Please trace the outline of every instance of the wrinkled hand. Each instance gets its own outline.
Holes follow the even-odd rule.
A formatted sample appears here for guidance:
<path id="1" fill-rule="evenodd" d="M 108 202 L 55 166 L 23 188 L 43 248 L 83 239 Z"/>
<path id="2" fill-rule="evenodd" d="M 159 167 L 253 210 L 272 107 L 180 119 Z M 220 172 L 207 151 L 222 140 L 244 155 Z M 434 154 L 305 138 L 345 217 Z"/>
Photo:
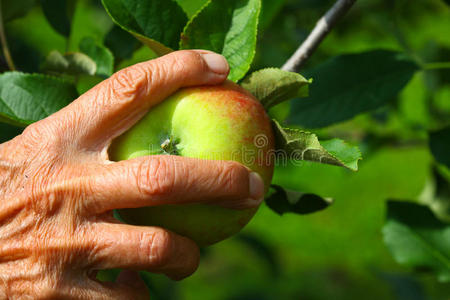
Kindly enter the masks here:
<path id="1" fill-rule="evenodd" d="M 199 252 L 193 241 L 160 228 L 131 226 L 121 223 L 112 217 L 112 210 L 121 208 L 203 201 L 210 203 L 225 203 L 232 207 L 241 208 L 257 206 L 263 194 L 263 182 L 253 180 L 251 194 L 248 169 L 234 162 L 200 160 L 173 156 L 153 156 L 118 162 L 109 162 L 107 151 L 110 142 L 133 125 L 153 106 L 181 87 L 194 85 L 217 84 L 224 81 L 228 73 L 228 66 L 222 56 L 205 51 L 179 51 L 154 60 L 138 64 L 118 72 L 83 95 L 68 106 L 47 118 L 27 127 L 23 134 L 8 142 L 0 145 L 0 299 L 146 299 L 149 293 L 134 271 L 123 271 L 116 283 L 95 281 L 95 270 L 117 268 L 163 273 L 174 279 L 181 279 L 193 273 L 198 266 Z"/>

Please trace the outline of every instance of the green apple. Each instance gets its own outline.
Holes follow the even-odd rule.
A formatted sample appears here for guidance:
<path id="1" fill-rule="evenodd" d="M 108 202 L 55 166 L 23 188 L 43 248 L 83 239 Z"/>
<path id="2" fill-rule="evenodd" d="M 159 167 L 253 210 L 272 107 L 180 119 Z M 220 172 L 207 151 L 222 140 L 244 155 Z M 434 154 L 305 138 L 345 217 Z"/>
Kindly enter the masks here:
<path id="1" fill-rule="evenodd" d="M 113 141 L 109 150 L 110 158 L 115 161 L 129 159 L 141 156 L 168 154 L 204 159 L 225 160 L 235 160 L 255 171 L 263 178 L 267 189 L 270 184 L 273 172 L 273 161 L 269 156 L 274 148 L 274 139 L 270 121 L 261 103 L 248 92 L 236 84 L 226 81 L 223 85 L 186 88 L 180 90 L 150 110 L 135 126 Z M 188 205 L 167 205 L 139 208 L 122 209 L 118 212 L 126 222 L 137 225 L 160 226 L 192 239 L 200 246 L 210 245 L 226 238 L 240 231 L 250 220 L 257 209 L 235 210 L 214 205 L 190 204 Z"/>

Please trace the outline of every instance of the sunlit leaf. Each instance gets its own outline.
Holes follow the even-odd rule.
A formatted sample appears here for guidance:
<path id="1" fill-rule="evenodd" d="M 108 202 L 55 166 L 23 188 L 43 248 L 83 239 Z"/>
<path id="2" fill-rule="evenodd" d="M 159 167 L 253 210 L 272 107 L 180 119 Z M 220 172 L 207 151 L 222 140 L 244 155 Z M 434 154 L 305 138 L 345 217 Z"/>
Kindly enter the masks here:
<path id="1" fill-rule="evenodd" d="M 312 133 L 296 129 L 284 128 L 275 120 L 273 120 L 273 128 L 275 133 L 277 150 L 283 151 L 286 156 L 293 160 L 306 160 L 325 164 L 329 164 L 344 167 L 353 171 L 358 170 L 358 162 L 361 158 L 361 154 L 358 148 L 347 144 L 341 140 L 337 139 L 326 141 L 321 145 L 316 135 Z"/>
<path id="2" fill-rule="evenodd" d="M 17 72 L 7 72 L 0 75 L 0 121 L 9 123 L 18 126 L 25 126 L 44 118 L 57 111 L 68 104 L 78 96 L 75 87 L 70 83 L 56 77 L 39 74 L 28 74 Z"/>
<path id="3" fill-rule="evenodd" d="M 149 47 L 157 54 L 162 55 L 170 52 L 174 49 L 178 49 L 178 44 L 182 30 L 187 21 L 186 14 L 178 4 L 172 0 L 102 0 L 103 5 L 115 23 L 127 31 L 131 33 L 138 39 Z"/>
<path id="4" fill-rule="evenodd" d="M 293 98 L 306 97 L 308 94 L 308 86 L 312 81 L 306 79 L 298 73 L 290 72 L 275 68 L 268 68 L 260 70 L 254 72 L 245 78 L 241 85 L 243 87 L 254 95 L 263 105 L 267 110 L 273 106 L 285 101 Z"/>
<path id="5" fill-rule="evenodd" d="M 261 5 L 260 0 L 217 0 L 212 1 L 190 20 L 184 30 L 180 44 L 180 49 L 205 49 L 220 53 L 225 56 L 230 66 L 230 73 L 228 78 L 233 81 L 237 81 L 245 75 L 249 69 L 254 57 L 256 44 L 258 19 Z"/>

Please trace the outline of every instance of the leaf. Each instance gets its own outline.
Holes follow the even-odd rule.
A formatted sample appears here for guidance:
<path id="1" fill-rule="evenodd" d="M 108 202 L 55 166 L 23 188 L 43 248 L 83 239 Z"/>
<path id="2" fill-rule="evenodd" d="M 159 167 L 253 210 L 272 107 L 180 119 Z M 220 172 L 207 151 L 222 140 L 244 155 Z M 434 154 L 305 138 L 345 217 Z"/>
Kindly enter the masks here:
<path id="1" fill-rule="evenodd" d="M 388 247 L 396 261 L 401 264 L 412 267 L 422 269 L 433 270 L 440 281 L 446 282 L 450 281 L 450 225 L 442 222 L 436 218 L 428 207 L 409 202 L 401 201 L 388 201 L 387 208 L 388 209 L 386 222 L 383 228 L 384 242 Z"/>
<path id="2" fill-rule="evenodd" d="M 377 50 L 356 54 L 349 54 L 335 57 L 304 74 L 317 80 L 310 86 L 310 97 L 304 101 L 293 101 L 291 105 L 291 111 L 287 122 L 310 128 L 324 127 L 334 123 L 349 119 L 360 113 L 375 109 L 385 104 L 396 96 L 401 89 L 407 84 L 413 75 L 419 68 L 415 63 L 405 57 L 402 53 L 383 50 Z"/>
<path id="3" fill-rule="evenodd" d="M 71 74 L 83 74 L 94 75 L 96 72 L 96 63 L 88 56 L 82 53 L 76 52 L 72 52 L 74 53 L 68 53 L 64 56 L 69 63 L 68 72 L 66 73 Z"/>
<path id="4" fill-rule="evenodd" d="M 95 62 L 96 66 L 96 70 L 95 74 L 106 77 L 112 76 L 113 71 L 114 57 L 110 50 L 105 47 L 99 43 L 91 37 L 84 37 L 80 42 L 79 46 L 80 50 L 91 58 Z"/>
<path id="5" fill-rule="evenodd" d="M 70 37 L 71 27 L 71 22 L 74 12 L 75 0 L 40 0 L 43 12 L 46 18 L 54 30 L 66 37 Z"/>
<path id="6" fill-rule="evenodd" d="M 306 79 L 298 73 L 290 72 L 275 68 L 267 68 L 265 69 L 259 70 L 247 76 L 241 84 L 241 86 L 253 94 L 263 105 L 267 110 L 271 107 L 284 101 L 299 97 L 306 97 L 308 94 L 308 86 L 312 81 Z"/>
<path id="7" fill-rule="evenodd" d="M 62 73 L 68 68 L 69 64 L 67 60 L 60 52 L 55 50 L 56 51 L 51 51 L 46 58 L 46 60 L 43 65 L 42 68 L 45 70 L 61 73 Z"/>
<path id="8" fill-rule="evenodd" d="M 103 5 L 115 23 L 125 30 L 131 33 L 138 39 L 159 55 L 166 54 L 177 48 L 182 30 L 187 21 L 186 15 L 180 6 L 174 0 L 102 0 Z"/>
<path id="9" fill-rule="evenodd" d="M 342 140 L 335 138 L 334 139 L 322 141 L 320 143 L 325 150 L 333 156 L 337 158 L 348 168 L 355 171 L 358 169 L 358 160 L 361 159 L 361 153 L 357 146 L 351 146 L 347 144 Z"/>
<path id="10" fill-rule="evenodd" d="M 233 81 L 237 81 L 243 77 L 249 69 L 254 57 L 256 44 L 258 19 L 261 4 L 259 0 L 213 0 L 191 19 L 184 29 L 180 44 L 180 49 L 204 49 L 213 51 L 224 55 L 230 66 L 230 73 L 228 79 Z"/>
<path id="11" fill-rule="evenodd" d="M 112 51 L 113 56 L 116 60 L 121 60 L 131 58 L 133 53 L 141 44 L 140 42 L 129 33 L 118 26 L 114 25 L 111 29 L 106 35 L 104 41 L 105 46 Z"/>
<path id="12" fill-rule="evenodd" d="M 429 133 L 429 146 L 432 153 L 435 159 L 440 163 L 444 165 L 448 168 L 450 168 L 450 125 L 442 129 Z"/>
<path id="13" fill-rule="evenodd" d="M 289 212 L 299 214 L 308 214 L 316 212 L 322 210 L 326 208 L 334 202 L 331 198 L 323 198 L 319 196 L 314 194 L 302 193 L 297 191 L 289 190 L 277 185 L 271 185 L 274 191 L 264 200 L 267 206 L 280 215 L 282 215 Z"/>
<path id="14" fill-rule="evenodd" d="M 208 1 L 209 0 L 176 0 L 176 1 L 182 8 L 189 18 L 190 18 L 196 14 Z"/>
<path id="15" fill-rule="evenodd" d="M 0 120 L 18 126 L 25 126 L 44 118 L 57 111 L 68 104 L 78 96 L 75 87 L 70 83 L 56 77 L 40 74 L 27 74 L 19 72 L 7 72 L 0 75 Z"/>
<path id="16" fill-rule="evenodd" d="M 19 18 L 23 16 L 31 10 L 35 3 L 35 0 L 0 0 L 2 17 L 5 23 L 14 19 Z"/>
<path id="17" fill-rule="evenodd" d="M 47 72 L 54 73 L 58 73 L 72 75 L 79 75 L 83 74 L 94 75 L 96 72 L 97 68 L 96 64 L 90 57 L 85 54 L 77 52 L 71 53 L 67 53 L 64 55 L 55 50 L 55 51 L 50 52 L 45 61 L 42 68 Z"/>
<path id="18" fill-rule="evenodd" d="M 338 139 L 334 139 L 323 142 L 322 146 L 316 135 L 312 133 L 290 128 L 284 128 L 275 120 L 273 120 L 273 126 L 275 134 L 277 150 L 282 150 L 288 158 L 295 160 L 305 160 L 344 167 L 353 171 L 357 171 L 358 167 L 358 162 L 361 158 L 361 153 L 357 147 L 348 145 L 344 142 Z"/>

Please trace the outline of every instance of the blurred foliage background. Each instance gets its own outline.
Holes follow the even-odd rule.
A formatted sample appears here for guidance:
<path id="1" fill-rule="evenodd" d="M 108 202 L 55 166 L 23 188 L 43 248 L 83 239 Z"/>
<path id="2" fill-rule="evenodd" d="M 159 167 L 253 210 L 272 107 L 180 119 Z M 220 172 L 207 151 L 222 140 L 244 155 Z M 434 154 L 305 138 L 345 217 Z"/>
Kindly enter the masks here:
<path id="1" fill-rule="evenodd" d="M 176 283 L 160 275 L 144 275 L 152 287 L 153 299 L 303 299 L 307 300 L 336 299 L 355 299 L 442 300 L 449 299 L 450 285 L 437 282 L 434 276 L 425 272 L 416 272 L 395 263 L 383 241 L 381 229 L 384 223 L 387 199 L 404 199 L 420 201 L 420 195 L 431 179 L 434 163 L 428 147 L 427 132 L 438 128 L 450 120 L 450 69 L 438 69 L 418 72 L 402 92 L 385 106 L 342 123 L 315 130 L 321 138 L 340 137 L 360 146 L 364 158 L 357 173 L 331 166 L 305 163 L 300 167 L 277 166 L 273 183 L 334 198 L 334 204 L 324 211 L 307 216 L 289 215 L 279 216 L 264 206 L 241 234 L 211 247 L 202 250 L 202 261 L 198 270 L 192 277 Z M 445 61 L 450 59 L 450 8 L 443 0 L 360 0 L 330 34 L 307 63 L 305 71 L 333 56 L 382 48 L 403 51 L 419 63 Z M 50 50 L 77 51 L 80 40 L 87 35 L 105 43 L 120 60 L 115 63 L 119 68 L 152 58 L 154 54 L 124 32 L 120 45 L 109 35 L 113 24 L 98 0 L 79 0 L 75 8 L 70 37 L 68 41 L 48 24 L 40 7 L 35 5 L 26 15 L 6 23 L 6 31 L 14 60 L 20 71 L 37 72 Z M 317 21 L 334 2 L 327 0 L 264 0 L 257 53 L 252 69 L 282 65 L 305 38 Z M 81 93 L 104 78 L 79 78 L 77 88 Z M 289 112 L 289 103 L 284 103 L 272 109 L 271 113 L 282 120 Z M 18 133 L 17 129 L 1 124 L 3 133 L 9 131 L 11 137 Z M 7 67 L 2 58 L 0 67 L 4 71 Z M 128 37 L 127 47 L 121 47 Z"/>

